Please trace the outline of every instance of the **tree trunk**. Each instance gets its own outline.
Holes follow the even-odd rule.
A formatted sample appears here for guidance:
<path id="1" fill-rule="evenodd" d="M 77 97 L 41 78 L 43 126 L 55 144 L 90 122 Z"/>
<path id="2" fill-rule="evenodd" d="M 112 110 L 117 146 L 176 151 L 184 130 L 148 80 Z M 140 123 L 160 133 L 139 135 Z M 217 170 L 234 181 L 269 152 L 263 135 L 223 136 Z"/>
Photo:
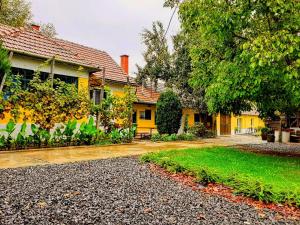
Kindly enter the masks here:
<path id="1" fill-rule="evenodd" d="M 184 133 L 185 124 L 186 120 L 186 116 L 184 115 L 182 115 L 181 120 L 181 125 L 179 129 L 177 134 L 179 135 Z"/>

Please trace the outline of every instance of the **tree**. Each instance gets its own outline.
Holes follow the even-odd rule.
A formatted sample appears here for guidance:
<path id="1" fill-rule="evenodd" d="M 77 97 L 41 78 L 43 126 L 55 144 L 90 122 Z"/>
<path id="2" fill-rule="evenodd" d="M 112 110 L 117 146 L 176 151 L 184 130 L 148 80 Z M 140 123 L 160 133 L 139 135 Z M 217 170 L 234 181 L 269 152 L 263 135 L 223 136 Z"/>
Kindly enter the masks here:
<path id="1" fill-rule="evenodd" d="M 152 30 L 145 29 L 142 34 L 142 40 L 146 47 L 146 50 L 143 55 L 146 65 L 143 67 L 137 65 L 138 72 L 137 73 L 137 82 L 140 83 L 148 79 L 156 85 L 159 80 L 164 80 L 162 81 L 169 82 L 171 74 L 170 73 L 170 61 L 171 59 L 166 38 L 165 37 L 165 30 L 161 22 L 157 21 L 158 22 L 153 22 L 152 26 Z"/>
<path id="2" fill-rule="evenodd" d="M 41 24 L 41 26 L 40 31 L 45 35 L 48 37 L 55 37 L 57 34 L 55 27 L 52 23 L 48 23 L 44 24 Z"/>
<path id="3" fill-rule="evenodd" d="M 300 2 L 296 0 L 285 1 L 281 0 L 259 1 L 252 0 L 228 1 L 193 0 L 183 2 L 180 6 L 180 16 L 183 29 L 189 40 L 189 50 L 192 61 L 192 77 L 191 82 L 194 87 L 199 87 L 205 89 L 205 99 L 208 105 L 208 110 L 212 113 L 220 111 L 226 113 L 233 112 L 237 114 L 254 106 L 258 109 L 262 117 L 274 116 L 275 111 L 286 113 L 300 107 L 300 88 L 299 69 L 300 65 L 299 54 L 300 39 L 299 30 L 300 18 L 299 14 Z"/>
<path id="4" fill-rule="evenodd" d="M 120 97 L 117 97 L 116 107 L 115 108 L 117 116 L 118 114 L 117 118 L 121 123 L 122 124 L 122 128 L 129 131 L 127 137 L 127 141 L 131 142 L 133 138 L 132 125 L 133 105 L 137 100 L 135 88 L 132 87 L 128 85 L 124 87 L 124 95 Z"/>
<path id="5" fill-rule="evenodd" d="M 156 116 L 157 116 L 156 120 L 158 132 L 161 134 L 172 134 L 177 133 L 180 127 L 180 123 L 182 114 L 182 109 L 180 101 L 178 97 L 173 91 L 169 90 L 167 90 L 167 91 L 161 94 L 157 103 L 157 112 Z"/>
<path id="6" fill-rule="evenodd" d="M 16 27 L 21 27 L 26 25 L 29 24 L 32 16 L 31 13 L 31 4 L 24 0 L 1 0 L 0 17 L 0 23 Z"/>
<path id="7" fill-rule="evenodd" d="M 172 54 L 172 61 L 171 72 L 172 74 L 170 82 L 173 89 L 178 95 L 183 106 L 183 107 L 190 108 L 197 110 L 200 112 L 205 112 L 207 109 L 204 99 L 204 90 L 200 87 L 192 87 L 189 81 L 191 77 L 192 68 L 191 59 L 189 52 L 188 45 L 188 38 L 181 32 L 173 37 L 173 46 L 174 50 Z"/>

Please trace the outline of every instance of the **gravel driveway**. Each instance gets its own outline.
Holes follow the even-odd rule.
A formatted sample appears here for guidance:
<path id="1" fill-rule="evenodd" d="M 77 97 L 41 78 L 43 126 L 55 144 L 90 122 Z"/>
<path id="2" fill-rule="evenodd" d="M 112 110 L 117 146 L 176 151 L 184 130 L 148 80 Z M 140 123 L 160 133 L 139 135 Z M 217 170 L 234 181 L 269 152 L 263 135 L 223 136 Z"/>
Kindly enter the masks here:
<path id="1" fill-rule="evenodd" d="M 192 190 L 166 178 L 161 177 L 153 173 L 144 165 L 140 165 L 136 158 L 116 158 L 103 160 L 70 164 L 33 167 L 29 168 L 0 170 L 0 224 L 35 224 L 39 225 L 48 224 L 103 224 L 108 225 L 131 224 L 184 224 L 188 225 L 197 224 L 294 224 L 297 222 L 279 221 L 274 220 L 275 213 L 266 212 L 264 217 L 260 218 L 254 208 L 244 205 L 229 203 L 224 198 L 208 196 Z"/>

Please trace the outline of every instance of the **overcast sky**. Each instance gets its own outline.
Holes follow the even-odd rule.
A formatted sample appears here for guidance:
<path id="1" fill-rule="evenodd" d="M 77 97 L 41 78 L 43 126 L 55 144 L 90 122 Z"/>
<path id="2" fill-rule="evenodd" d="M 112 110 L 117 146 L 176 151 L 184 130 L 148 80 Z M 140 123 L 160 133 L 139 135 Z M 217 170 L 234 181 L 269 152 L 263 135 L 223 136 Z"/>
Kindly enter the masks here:
<path id="1" fill-rule="evenodd" d="M 141 42 L 141 33 L 144 28 L 151 28 L 152 22 L 158 20 L 162 21 L 166 28 L 173 11 L 169 8 L 163 8 L 163 4 L 164 0 L 31 0 L 33 14 L 35 22 L 40 22 L 45 23 L 49 22 L 54 24 L 58 33 L 58 37 L 102 50 L 107 52 L 119 63 L 119 56 L 124 54 L 130 55 L 130 74 L 136 71 L 135 63 L 143 64 L 142 54 L 144 47 Z M 179 28 L 179 24 L 177 16 L 173 20 L 167 37 L 178 32 Z"/>

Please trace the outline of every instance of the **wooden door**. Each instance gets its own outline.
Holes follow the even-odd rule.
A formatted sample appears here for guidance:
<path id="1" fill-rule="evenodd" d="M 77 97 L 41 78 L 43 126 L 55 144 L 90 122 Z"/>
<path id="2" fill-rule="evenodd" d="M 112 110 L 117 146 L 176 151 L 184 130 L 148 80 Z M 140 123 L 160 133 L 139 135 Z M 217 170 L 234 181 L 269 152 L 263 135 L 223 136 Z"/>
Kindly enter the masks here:
<path id="1" fill-rule="evenodd" d="M 231 116 L 229 115 L 221 115 L 220 118 L 220 134 L 223 135 L 231 135 Z"/>

